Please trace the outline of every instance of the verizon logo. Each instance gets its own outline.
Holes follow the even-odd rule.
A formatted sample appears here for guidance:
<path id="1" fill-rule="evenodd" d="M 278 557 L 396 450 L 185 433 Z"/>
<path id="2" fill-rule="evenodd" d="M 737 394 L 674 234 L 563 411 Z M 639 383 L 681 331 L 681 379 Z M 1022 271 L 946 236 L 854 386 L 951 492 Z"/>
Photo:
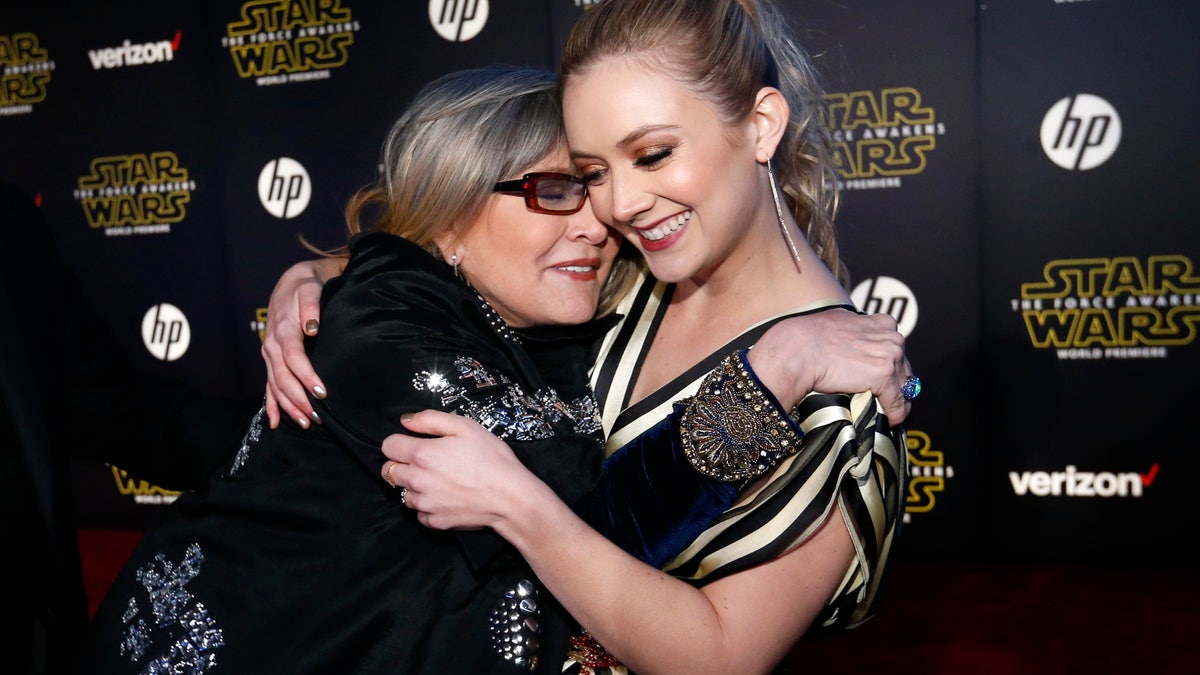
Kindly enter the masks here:
<path id="1" fill-rule="evenodd" d="M 1047 472 L 1043 471 L 1009 472 L 1008 476 L 1016 495 L 1083 497 L 1142 497 L 1144 489 L 1150 487 L 1159 473 L 1160 467 L 1157 463 L 1152 465 L 1147 473 L 1127 472 L 1123 473 L 1080 471 L 1073 465 L 1069 465 L 1062 471 Z"/>
<path id="2" fill-rule="evenodd" d="M 173 56 L 181 41 L 182 31 L 177 31 L 173 39 L 139 44 L 134 44 L 126 40 L 119 46 L 87 51 L 90 61 L 94 70 L 120 68 L 120 67 L 144 65 L 173 60 Z"/>

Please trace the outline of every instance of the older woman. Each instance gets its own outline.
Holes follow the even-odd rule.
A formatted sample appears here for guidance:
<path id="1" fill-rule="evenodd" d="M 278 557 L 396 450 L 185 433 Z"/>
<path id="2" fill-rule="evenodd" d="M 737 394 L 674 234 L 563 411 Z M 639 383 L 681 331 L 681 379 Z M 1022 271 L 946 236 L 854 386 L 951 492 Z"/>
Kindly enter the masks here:
<path id="1" fill-rule="evenodd" d="M 585 208 L 586 188 L 570 171 L 553 74 L 513 69 L 483 69 L 446 75 L 425 88 L 391 130 L 384 149 L 386 174 L 380 184 L 358 194 L 347 209 L 352 236 L 346 272 L 326 288 L 323 331 L 307 345 L 332 394 L 319 403 L 320 430 L 306 432 L 295 423 L 268 429 L 261 412 L 252 422 L 236 457 L 199 493 L 184 495 L 149 529 L 93 620 L 78 672 L 258 672 L 369 672 L 490 673 L 534 664 L 535 631 L 565 652 L 565 617 L 547 593 L 540 598 L 527 564 L 492 531 L 438 533 L 419 526 L 403 495 L 379 479 L 379 446 L 403 413 L 429 408 L 452 411 L 485 425 L 569 503 L 593 486 L 600 466 L 603 439 L 585 374 L 593 343 L 613 321 L 593 321 L 599 306 L 610 307 L 630 274 L 617 237 Z"/>

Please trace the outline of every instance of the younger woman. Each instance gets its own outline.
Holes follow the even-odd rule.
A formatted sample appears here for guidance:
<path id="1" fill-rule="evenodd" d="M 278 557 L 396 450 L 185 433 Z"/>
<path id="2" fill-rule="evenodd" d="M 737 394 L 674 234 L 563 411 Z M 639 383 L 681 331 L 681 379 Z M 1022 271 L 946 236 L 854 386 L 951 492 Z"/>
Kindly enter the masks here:
<path id="1" fill-rule="evenodd" d="M 780 367 L 786 352 L 759 332 L 784 317 L 843 311 L 851 306 L 832 226 L 835 174 L 827 136 L 817 121 L 821 95 L 811 64 L 785 32 L 785 21 L 765 0 L 608 0 L 585 13 L 568 37 L 561 66 L 565 123 L 575 169 L 586 178 L 593 210 L 643 253 L 651 273 L 619 311 L 627 316 L 620 330 L 608 336 L 592 377 L 612 452 L 660 428 L 664 416 L 678 416 L 684 453 L 712 475 L 752 483 L 740 500 L 658 572 L 592 531 L 501 446 L 464 420 L 432 411 L 404 418 L 407 431 L 446 437 L 434 440 L 395 434 L 384 443 L 389 478 L 408 489 L 409 503 L 425 524 L 437 528 L 488 526 L 513 543 L 556 597 L 589 633 L 576 641 L 571 661 L 582 672 L 628 667 L 640 673 L 759 673 L 771 670 L 808 629 L 852 627 L 872 615 L 903 509 L 907 463 L 904 434 L 890 424 L 868 386 L 848 386 L 835 361 L 808 360 L 805 368 Z M 916 394 L 918 383 L 898 366 L 903 379 L 876 393 L 908 399 Z M 763 458 L 783 457 L 761 480 L 756 470 Z M 629 494 L 627 500 L 653 500 L 655 495 Z"/>

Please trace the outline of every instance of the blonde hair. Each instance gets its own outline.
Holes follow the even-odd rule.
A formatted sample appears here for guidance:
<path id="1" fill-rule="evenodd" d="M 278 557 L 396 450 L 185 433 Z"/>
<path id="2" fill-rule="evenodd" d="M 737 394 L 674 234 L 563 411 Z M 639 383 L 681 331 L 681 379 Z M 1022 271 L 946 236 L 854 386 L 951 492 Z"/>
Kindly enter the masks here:
<path id="1" fill-rule="evenodd" d="M 359 190 L 348 203 L 345 213 L 351 235 L 366 230 L 387 232 L 408 239 L 438 257 L 442 255 L 435 241 L 447 233 L 456 239 L 475 221 L 492 195 L 495 182 L 523 173 L 565 141 L 560 100 L 554 73 L 524 68 L 497 66 L 457 71 L 438 78 L 421 89 L 405 112 L 389 129 L 382 151 L 383 172 L 378 182 Z M 610 312 L 636 279 L 636 260 L 624 252 L 618 259 L 603 290 L 599 315 Z"/>
<path id="2" fill-rule="evenodd" d="M 849 286 L 849 274 L 841 260 L 834 224 L 839 199 L 832 141 L 821 114 L 824 93 L 812 60 L 791 35 L 783 15 L 767 0 L 608 0 L 585 12 L 569 33 L 559 68 L 564 86 L 571 75 L 607 58 L 630 55 L 673 75 L 698 97 L 709 102 L 726 125 L 741 122 L 752 112 L 756 93 L 766 85 L 781 90 L 790 108 L 790 120 L 772 162 L 789 207 L 812 247 L 843 285 Z"/>

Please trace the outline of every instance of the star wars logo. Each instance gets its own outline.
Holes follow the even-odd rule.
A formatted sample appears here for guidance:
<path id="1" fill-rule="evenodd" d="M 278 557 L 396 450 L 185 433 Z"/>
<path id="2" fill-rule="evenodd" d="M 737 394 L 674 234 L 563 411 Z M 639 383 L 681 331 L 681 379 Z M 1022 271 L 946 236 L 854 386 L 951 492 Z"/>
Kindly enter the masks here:
<path id="1" fill-rule="evenodd" d="M 261 343 L 264 339 L 268 308 L 266 307 L 260 307 L 255 309 L 255 319 L 249 322 L 249 326 L 251 331 L 256 333 Z"/>
<path id="2" fill-rule="evenodd" d="M 1104 359 L 1167 358 L 1167 347 L 1191 344 L 1195 340 L 1200 317 L 1200 277 L 1193 275 L 1193 262 L 1183 255 L 1159 255 L 1140 260 L 1134 257 L 1098 258 L 1056 260 L 1045 264 L 1043 281 L 1021 284 L 1021 298 L 1011 300 L 1011 309 L 1022 316 L 1033 346 L 1040 349 L 1055 349 L 1059 359 Z"/>
<path id="3" fill-rule="evenodd" d="M 921 93 L 913 87 L 896 87 L 878 91 L 858 91 L 827 94 L 825 98 L 824 120 L 834 137 L 835 161 L 842 180 L 840 187 L 848 189 L 900 188 L 902 176 L 918 174 L 925 169 L 928 153 L 935 149 L 938 136 L 945 134 L 945 125 L 937 120 L 935 110 L 922 104 Z"/>
<path id="4" fill-rule="evenodd" d="M 136 154 L 99 157 L 91 161 L 88 175 L 80 177 L 73 197 L 80 202 L 89 225 L 94 229 L 104 229 L 108 236 L 167 233 L 171 224 L 180 222 L 186 217 L 186 209 L 196 185 L 173 151 Z"/>
<path id="5" fill-rule="evenodd" d="M 0 34 L 0 110 L 0 116 L 5 115 L 32 113 L 32 104 L 41 102 L 45 99 L 52 72 L 55 68 L 55 62 L 49 58 L 47 50 L 39 46 L 38 37 L 32 33 L 17 33 L 10 36 Z"/>
<path id="6" fill-rule="evenodd" d="M 910 523 L 913 514 L 933 511 L 938 493 L 944 493 L 948 481 L 954 477 L 954 467 L 946 464 L 943 452 L 934 449 L 930 436 L 924 432 L 912 429 L 906 432 L 906 441 L 909 463 L 909 477 L 904 516 L 904 523 Z"/>
<path id="7" fill-rule="evenodd" d="M 135 479 L 125 471 L 110 464 L 110 469 L 119 494 L 132 497 L 137 504 L 165 504 L 173 502 L 182 492 L 168 490 L 140 479 Z"/>
<path id="8" fill-rule="evenodd" d="M 341 6 L 340 0 L 252 0 L 242 5 L 240 20 L 227 24 L 227 35 L 222 38 L 222 46 L 229 50 L 240 78 L 255 78 L 259 86 L 324 79 L 328 79 L 332 68 L 343 66 L 348 60 L 349 48 L 359 27 L 348 9 Z"/>

